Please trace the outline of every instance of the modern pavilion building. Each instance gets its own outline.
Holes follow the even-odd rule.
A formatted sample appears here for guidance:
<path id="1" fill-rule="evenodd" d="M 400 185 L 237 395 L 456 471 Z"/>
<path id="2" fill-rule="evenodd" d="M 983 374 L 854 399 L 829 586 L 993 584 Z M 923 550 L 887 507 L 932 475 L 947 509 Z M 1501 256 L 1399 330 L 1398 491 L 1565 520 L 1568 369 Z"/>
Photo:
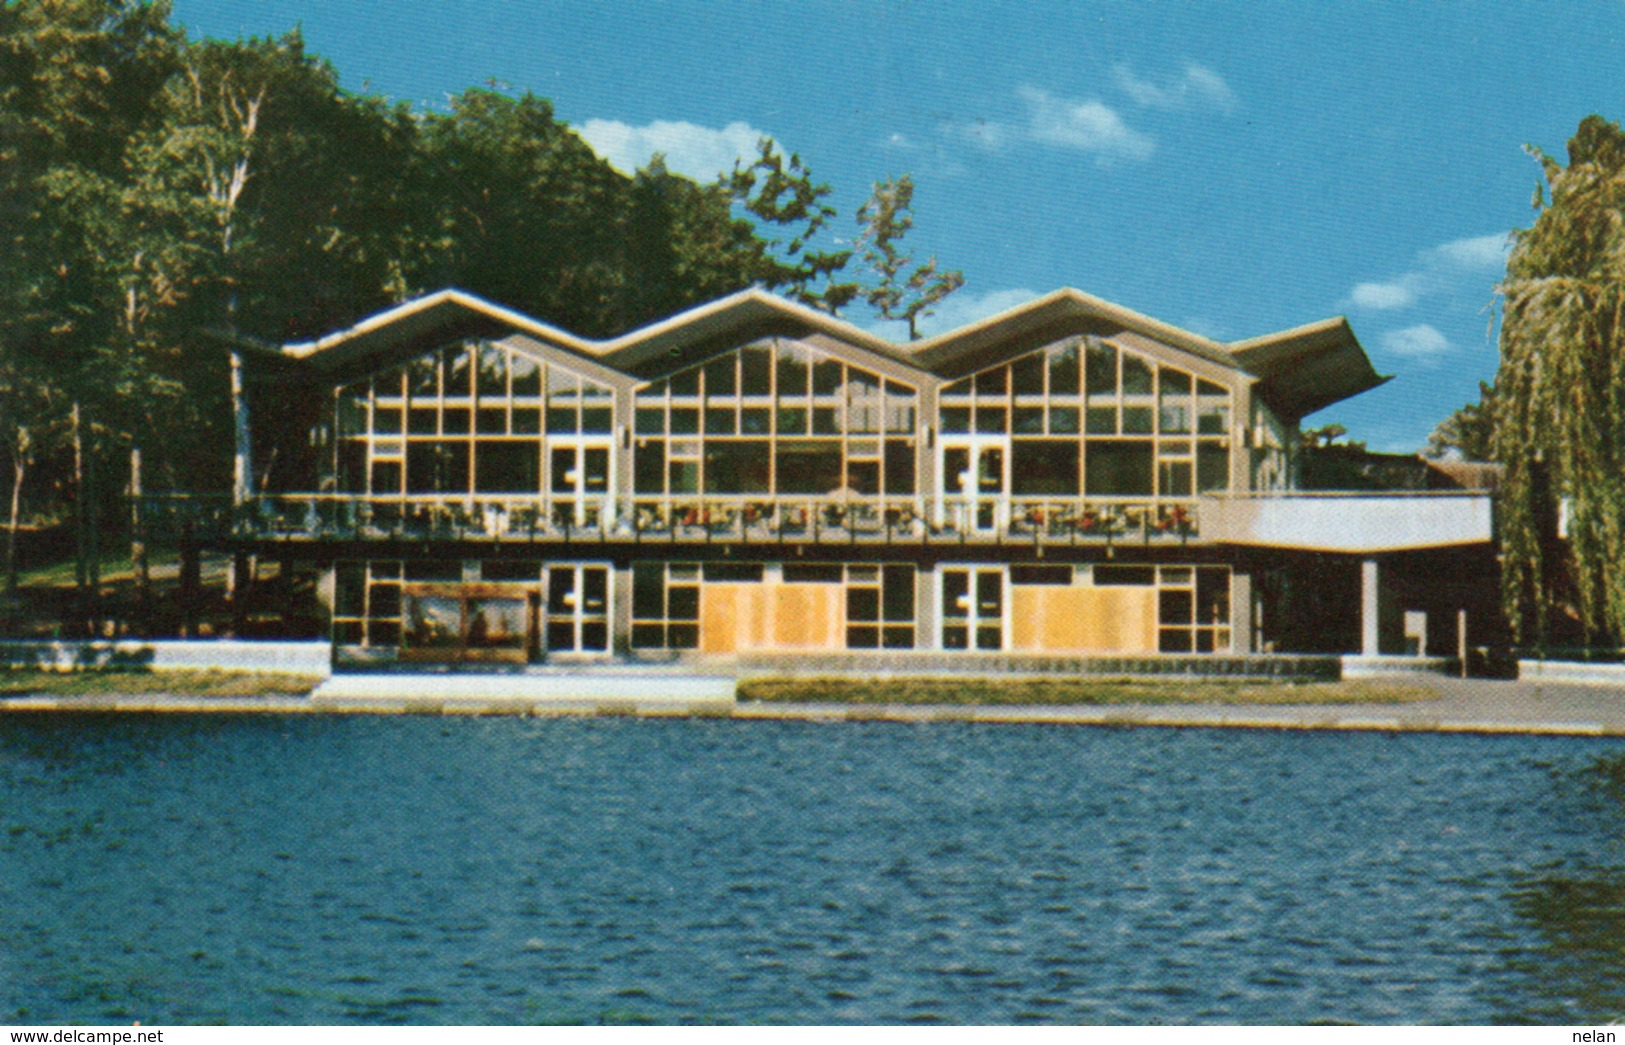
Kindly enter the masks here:
<path id="1" fill-rule="evenodd" d="M 590 341 L 454 289 L 411 301 L 312 343 L 237 347 L 239 468 L 232 527 L 215 543 L 318 569 L 338 656 L 365 660 L 513 662 L 864 650 L 997 651 L 1038 654 L 1241 654 L 1293 650 L 1455 653 L 1467 608 L 1478 626 L 1495 581 L 1489 497 L 1480 494 L 1343 494 L 1297 490 L 1300 419 L 1383 382 L 1341 317 L 1227 345 L 1065 289 L 973 325 L 904 345 L 759 290 L 747 290 L 608 341 Z"/>

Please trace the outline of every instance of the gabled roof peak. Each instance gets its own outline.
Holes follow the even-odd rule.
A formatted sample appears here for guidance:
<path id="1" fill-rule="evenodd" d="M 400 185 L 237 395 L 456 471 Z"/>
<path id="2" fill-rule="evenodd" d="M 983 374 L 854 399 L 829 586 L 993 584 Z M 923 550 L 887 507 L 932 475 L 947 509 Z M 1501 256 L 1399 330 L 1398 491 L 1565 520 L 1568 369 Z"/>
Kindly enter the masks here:
<path id="1" fill-rule="evenodd" d="M 401 303 L 319 339 L 281 346 L 282 358 L 309 361 L 329 373 L 365 365 L 375 353 L 405 352 L 450 339 L 518 331 L 563 350 L 634 375 L 695 361 L 738 338 L 816 334 L 942 377 L 957 377 L 1070 335 L 1130 333 L 1259 378 L 1259 393 L 1282 415 L 1295 418 L 1382 383 L 1343 316 L 1267 335 L 1226 344 L 1066 286 L 970 324 L 917 341 L 897 343 L 836 316 L 753 286 L 608 339 L 591 340 L 457 288 L 447 288 Z"/>

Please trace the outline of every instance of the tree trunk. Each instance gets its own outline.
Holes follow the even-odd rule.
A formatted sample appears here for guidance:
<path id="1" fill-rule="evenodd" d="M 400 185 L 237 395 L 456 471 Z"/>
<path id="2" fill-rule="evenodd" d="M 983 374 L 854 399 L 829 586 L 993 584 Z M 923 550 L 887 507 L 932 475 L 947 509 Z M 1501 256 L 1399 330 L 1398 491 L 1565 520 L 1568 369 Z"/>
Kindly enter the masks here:
<path id="1" fill-rule="evenodd" d="M 10 501 L 5 558 L 5 593 L 8 600 L 16 598 L 19 584 L 18 553 L 18 540 L 20 520 L 20 492 L 28 466 L 28 454 L 20 451 L 14 456 L 13 471 L 13 484 Z"/>
<path id="2" fill-rule="evenodd" d="M 179 553 L 180 561 L 179 594 L 181 606 L 181 633 L 183 638 L 196 638 L 198 629 L 198 605 L 201 585 L 199 551 L 195 537 L 194 524 L 188 517 L 182 524 Z"/>
<path id="3" fill-rule="evenodd" d="M 134 626 L 138 634 L 147 635 L 150 631 L 151 591 L 150 572 L 144 522 L 145 521 L 142 500 L 142 455 L 139 447 L 132 447 L 130 465 L 130 518 L 131 534 L 130 555 L 134 576 Z"/>
<path id="4" fill-rule="evenodd" d="M 72 405 L 70 416 L 74 464 L 74 501 L 73 516 L 74 526 L 76 599 L 78 619 L 73 622 L 74 630 L 88 630 L 90 625 L 88 589 L 88 567 L 85 496 L 84 462 L 80 404 L 76 401 Z"/>

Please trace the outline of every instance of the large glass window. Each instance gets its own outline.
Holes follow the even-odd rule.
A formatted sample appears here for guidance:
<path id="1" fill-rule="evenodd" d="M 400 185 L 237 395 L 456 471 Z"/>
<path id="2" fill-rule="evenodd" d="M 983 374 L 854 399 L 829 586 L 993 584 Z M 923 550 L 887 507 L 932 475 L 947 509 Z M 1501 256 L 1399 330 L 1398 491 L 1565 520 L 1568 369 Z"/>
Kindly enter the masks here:
<path id="1" fill-rule="evenodd" d="M 503 346 L 472 342 L 445 347 L 401 366 L 342 387 L 335 392 L 335 479 L 339 492 L 382 496 L 487 493 L 538 494 L 544 442 L 550 437 L 607 435 L 613 431 L 613 390 L 608 386 Z"/>
<path id="2" fill-rule="evenodd" d="M 1186 371 L 1094 338 L 1077 338 L 947 384 L 941 389 L 939 423 L 943 435 L 1007 436 L 1010 440 L 1011 492 L 1016 497 L 1058 498 L 1079 495 L 1129 499 L 1182 498 L 1229 488 L 1231 397 L 1227 388 Z"/>
<path id="3" fill-rule="evenodd" d="M 1077 441 L 1022 439 L 1012 443 L 1012 459 L 1011 490 L 1016 495 L 1041 495 L 1076 496 L 1079 491 L 1080 472 L 1079 449 Z"/>
<path id="4" fill-rule="evenodd" d="M 636 493 L 641 497 L 680 497 L 684 495 L 840 495 L 841 499 L 912 495 L 916 488 L 917 389 L 787 340 L 751 344 L 647 385 L 637 393 L 633 473 Z M 643 514 L 655 519 L 653 502 Z"/>

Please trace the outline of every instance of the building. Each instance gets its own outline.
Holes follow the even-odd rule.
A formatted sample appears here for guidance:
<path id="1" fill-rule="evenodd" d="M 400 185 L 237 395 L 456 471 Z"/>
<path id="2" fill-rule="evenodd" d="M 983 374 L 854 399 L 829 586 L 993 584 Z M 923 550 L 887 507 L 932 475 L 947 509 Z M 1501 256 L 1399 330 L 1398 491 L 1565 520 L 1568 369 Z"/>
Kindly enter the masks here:
<path id="1" fill-rule="evenodd" d="M 1300 419 L 1383 382 L 1343 318 L 1224 345 L 1069 289 L 955 331 L 903 346 L 754 288 L 604 342 L 589 341 L 455 289 L 416 299 L 309 344 L 234 346 L 239 476 L 230 521 L 206 540 L 319 571 L 338 655 L 366 660 L 497 662 L 851 650 L 1207 655 L 1299 650 L 1454 653 L 1465 608 L 1478 622 L 1495 577 L 1487 494 L 1299 491 Z"/>

